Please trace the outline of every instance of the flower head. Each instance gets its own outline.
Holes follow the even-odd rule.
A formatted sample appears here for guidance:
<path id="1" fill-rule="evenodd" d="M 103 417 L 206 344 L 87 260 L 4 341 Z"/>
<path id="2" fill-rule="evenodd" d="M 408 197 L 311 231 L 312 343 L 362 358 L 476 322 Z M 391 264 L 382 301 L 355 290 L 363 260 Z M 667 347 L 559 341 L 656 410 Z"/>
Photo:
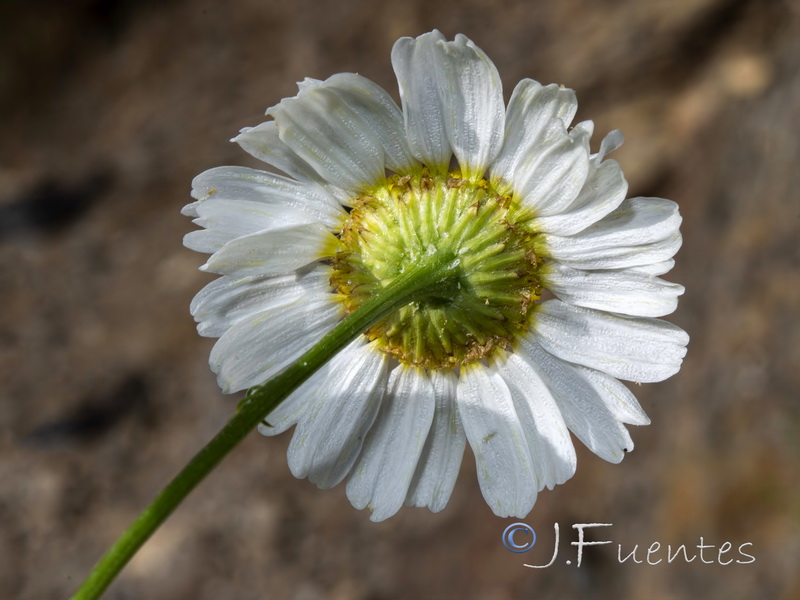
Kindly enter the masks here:
<path id="1" fill-rule="evenodd" d="M 270 436 L 296 426 L 287 457 L 293 473 L 327 489 L 348 477 L 347 494 L 356 508 L 370 507 L 373 521 L 390 517 L 404 504 L 442 510 L 451 495 L 467 441 L 473 450 L 482 493 L 496 515 L 525 517 L 540 490 L 571 478 L 577 462 L 570 431 L 600 457 L 616 463 L 634 446 L 625 425 L 650 422 L 631 392 L 619 380 L 652 383 L 678 372 L 689 337 L 679 328 L 656 318 L 673 312 L 684 289 L 657 277 L 670 270 L 681 241 L 677 204 L 660 198 L 626 198 L 627 184 L 617 163 L 605 157 L 622 143 L 618 131 L 606 136 L 596 154 L 590 152 L 591 121 L 570 126 L 578 105 L 572 90 L 525 79 L 517 85 L 505 107 L 498 71 L 485 54 L 462 34 L 450 42 L 437 31 L 396 41 L 391 60 L 399 83 L 402 111 L 382 88 L 360 75 L 345 74 L 299 83 L 299 93 L 266 111 L 272 120 L 242 131 L 233 141 L 286 176 L 242 167 L 219 167 L 199 175 L 192 184 L 195 201 L 183 210 L 204 228 L 186 235 L 186 246 L 212 255 L 202 269 L 222 275 L 198 294 L 190 307 L 202 335 L 219 337 L 209 361 L 226 393 L 259 385 L 288 366 L 346 315 L 427 256 L 446 252 L 458 269 L 458 291 L 451 297 L 430 296 L 402 307 L 347 346 L 273 412 L 260 432 Z"/>

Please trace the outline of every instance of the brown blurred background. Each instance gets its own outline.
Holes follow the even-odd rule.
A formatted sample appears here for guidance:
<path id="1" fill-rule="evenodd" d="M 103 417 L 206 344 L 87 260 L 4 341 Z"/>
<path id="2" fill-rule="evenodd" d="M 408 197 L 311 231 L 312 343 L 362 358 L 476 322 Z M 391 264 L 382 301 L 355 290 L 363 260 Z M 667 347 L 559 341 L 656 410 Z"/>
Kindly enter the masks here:
<path id="1" fill-rule="evenodd" d="M 693 336 L 683 371 L 669 381 L 635 389 L 654 424 L 632 432 L 638 448 L 620 465 L 608 465 L 580 447 L 578 474 L 564 486 L 543 494 L 527 520 L 540 536 L 530 554 L 511 554 L 501 545 L 500 534 L 511 521 L 493 517 L 480 495 L 469 453 L 450 505 L 439 515 L 412 508 L 379 525 L 349 505 L 342 486 L 327 492 L 291 477 L 284 457 L 289 438 L 249 437 L 155 535 L 108 592 L 108 599 L 317 599 L 473 598 L 800 599 L 800 485 L 800 363 L 798 236 L 800 218 L 800 2 L 785 0 L 464 0 L 460 2 L 343 0 L 335 2 L 37 0 L 0 3 L 0 479 L 0 598 L 34 600 L 66 597 L 145 504 L 232 413 L 237 398 L 221 396 L 206 363 L 213 342 L 196 336 L 188 301 L 210 278 L 196 270 L 204 259 L 180 245 L 191 223 L 179 214 L 194 175 L 215 165 L 256 163 L 227 140 L 243 126 L 260 123 L 265 108 L 294 93 L 296 80 L 355 70 L 397 93 L 388 55 L 395 38 L 439 28 L 449 37 L 464 32 L 485 50 L 500 69 L 507 95 L 523 76 L 576 88 L 581 119 L 594 118 L 599 135 L 620 127 L 628 140 L 618 154 L 634 194 L 675 198 L 683 209 L 685 243 L 670 278 L 689 290 L 673 318 Z M 618 564 L 617 542 L 626 554 L 638 543 L 640 560 L 651 543 L 696 546 L 702 536 L 706 544 L 732 543 L 735 560 L 739 544 L 750 542 L 756 563 L 719 566 L 715 549 L 704 554 L 711 563 Z M 587 549 L 581 569 L 575 567 L 572 523 L 614 523 L 589 535 L 616 543 Z M 553 522 L 561 524 L 561 554 L 552 568 L 533 571 L 522 563 L 545 564 L 553 551 Z"/>

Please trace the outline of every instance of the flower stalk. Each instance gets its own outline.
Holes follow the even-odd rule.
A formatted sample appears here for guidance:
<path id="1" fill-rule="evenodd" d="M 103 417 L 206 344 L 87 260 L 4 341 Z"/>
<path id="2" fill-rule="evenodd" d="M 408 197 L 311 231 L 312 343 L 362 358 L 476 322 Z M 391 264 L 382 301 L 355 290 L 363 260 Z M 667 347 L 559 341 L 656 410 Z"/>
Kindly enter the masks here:
<path id="1" fill-rule="evenodd" d="M 221 461 L 234 448 L 288 396 L 354 339 L 406 304 L 432 297 L 445 301 L 453 299 L 458 290 L 460 270 L 458 257 L 446 252 L 435 252 L 424 257 L 351 313 L 316 344 L 281 373 L 262 385 L 250 388 L 231 419 L 207 445 L 201 449 L 166 487 L 152 501 L 99 561 L 73 596 L 71 600 L 93 600 L 99 598 L 138 550 L 189 494 Z"/>

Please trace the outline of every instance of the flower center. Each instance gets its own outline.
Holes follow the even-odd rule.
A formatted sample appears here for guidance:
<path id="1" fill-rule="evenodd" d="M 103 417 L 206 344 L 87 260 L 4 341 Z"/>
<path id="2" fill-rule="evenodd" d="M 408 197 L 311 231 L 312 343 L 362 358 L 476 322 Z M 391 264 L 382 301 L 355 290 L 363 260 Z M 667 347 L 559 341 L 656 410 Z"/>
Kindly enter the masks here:
<path id="1" fill-rule="evenodd" d="M 517 227 L 512 198 L 499 195 L 485 179 L 475 182 L 455 176 L 433 176 L 423 173 L 412 176 L 394 176 L 371 194 L 358 197 L 339 236 L 342 244 L 334 259 L 331 283 L 348 311 L 353 311 L 367 299 L 426 256 L 442 251 L 458 257 L 460 273 L 455 297 L 446 299 L 433 296 L 408 304 L 365 333 L 372 340 L 378 340 L 381 348 L 403 363 L 432 368 L 455 367 L 487 357 L 496 349 L 508 346 L 516 336 L 527 329 L 531 306 L 541 295 L 541 286 L 538 272 L 541 262 L 532 249 L 532 234 Z"/>

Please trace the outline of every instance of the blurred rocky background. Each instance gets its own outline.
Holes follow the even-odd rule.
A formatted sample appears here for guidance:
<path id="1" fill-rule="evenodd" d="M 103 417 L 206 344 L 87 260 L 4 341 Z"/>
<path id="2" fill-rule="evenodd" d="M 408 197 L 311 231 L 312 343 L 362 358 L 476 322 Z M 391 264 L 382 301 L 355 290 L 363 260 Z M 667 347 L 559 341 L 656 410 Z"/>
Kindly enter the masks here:
<path id="1" fill-rule="evenodd" d="M 409 508 L 385 523 L 374 524 L 348 503 L 342 486 L 326 492 L 291 477 L 284 457 L 289 438 L 249 437 L 155 535 L 106 594 L 108 599 L 393 599 L 397 598 L 800 599 L 800 485 L 800 327 L 800 235 L 800 2 L 787 0 L 553 0 L 259 1 L 7 0 L 0 2 L 0 558 L 0 598 L 32 600 L 67 598 L 102 553 L 162 486 L 224 423 L 238 399 L 221 396 L 206 362 L 213 341 L 197 337 L 187 303 L 210 278 L 196 270 L 204 258 L 181 247 L 181 237 L 193 227 L 181 214 L 194 174 L 221 164 L 256 165 L 228 139 L 241 127 L 262 122 L 264 109 L 295 93 L 295 81 L 357 70 L 397 93 L 388 55 L 395 38 L 439 28 L 449 37 L 464 32 L 486 51 L 500 69 L 507 95 L 524 76 L 577 89 L 581 119 L 594 118 L 599 135 L 620 127 L 628 140 L 617 154 L 635 194 L 671 197 L 683 208 L 685 243 L 670 278 L 688 287 L 674 320 L 693 336 L 684 369 L 667 382 L 635 389 L 654 424 L 632 432 L 638 448 L 620 465 L 609 465 L 580 448 L 577 476 L 553 492 L 544 492 L 526 521 L 538 531 L 540 541 L 528 554 L 512 554 L 501 545 L 500 534 L 511 521 L 493 517 L 480 495 L 469 453 L 450 504 L 440 515 Z M 573 523 L 613 523 L 611 528 L 589 530 L 587 539 L 615 543 L 586 549 L 582 566 L 576 568 Z M 685 544 L 693 556 L 702 536 L 708 563 L 665 560 L 664 547 Z M 663 545 L 656 565 L 617 562 L 638 544 L 638 560 L 655 541 Z M 554 522 L 561 527 L 561 552 L 552 568 L 532 570 L 522 564 L 546 564 L 552 555 Z M 737 549 L 743 543 L 757 561 L 743 565 Z M 734 548 L 721 561 L 716 552 L 726 541 Z"/>

